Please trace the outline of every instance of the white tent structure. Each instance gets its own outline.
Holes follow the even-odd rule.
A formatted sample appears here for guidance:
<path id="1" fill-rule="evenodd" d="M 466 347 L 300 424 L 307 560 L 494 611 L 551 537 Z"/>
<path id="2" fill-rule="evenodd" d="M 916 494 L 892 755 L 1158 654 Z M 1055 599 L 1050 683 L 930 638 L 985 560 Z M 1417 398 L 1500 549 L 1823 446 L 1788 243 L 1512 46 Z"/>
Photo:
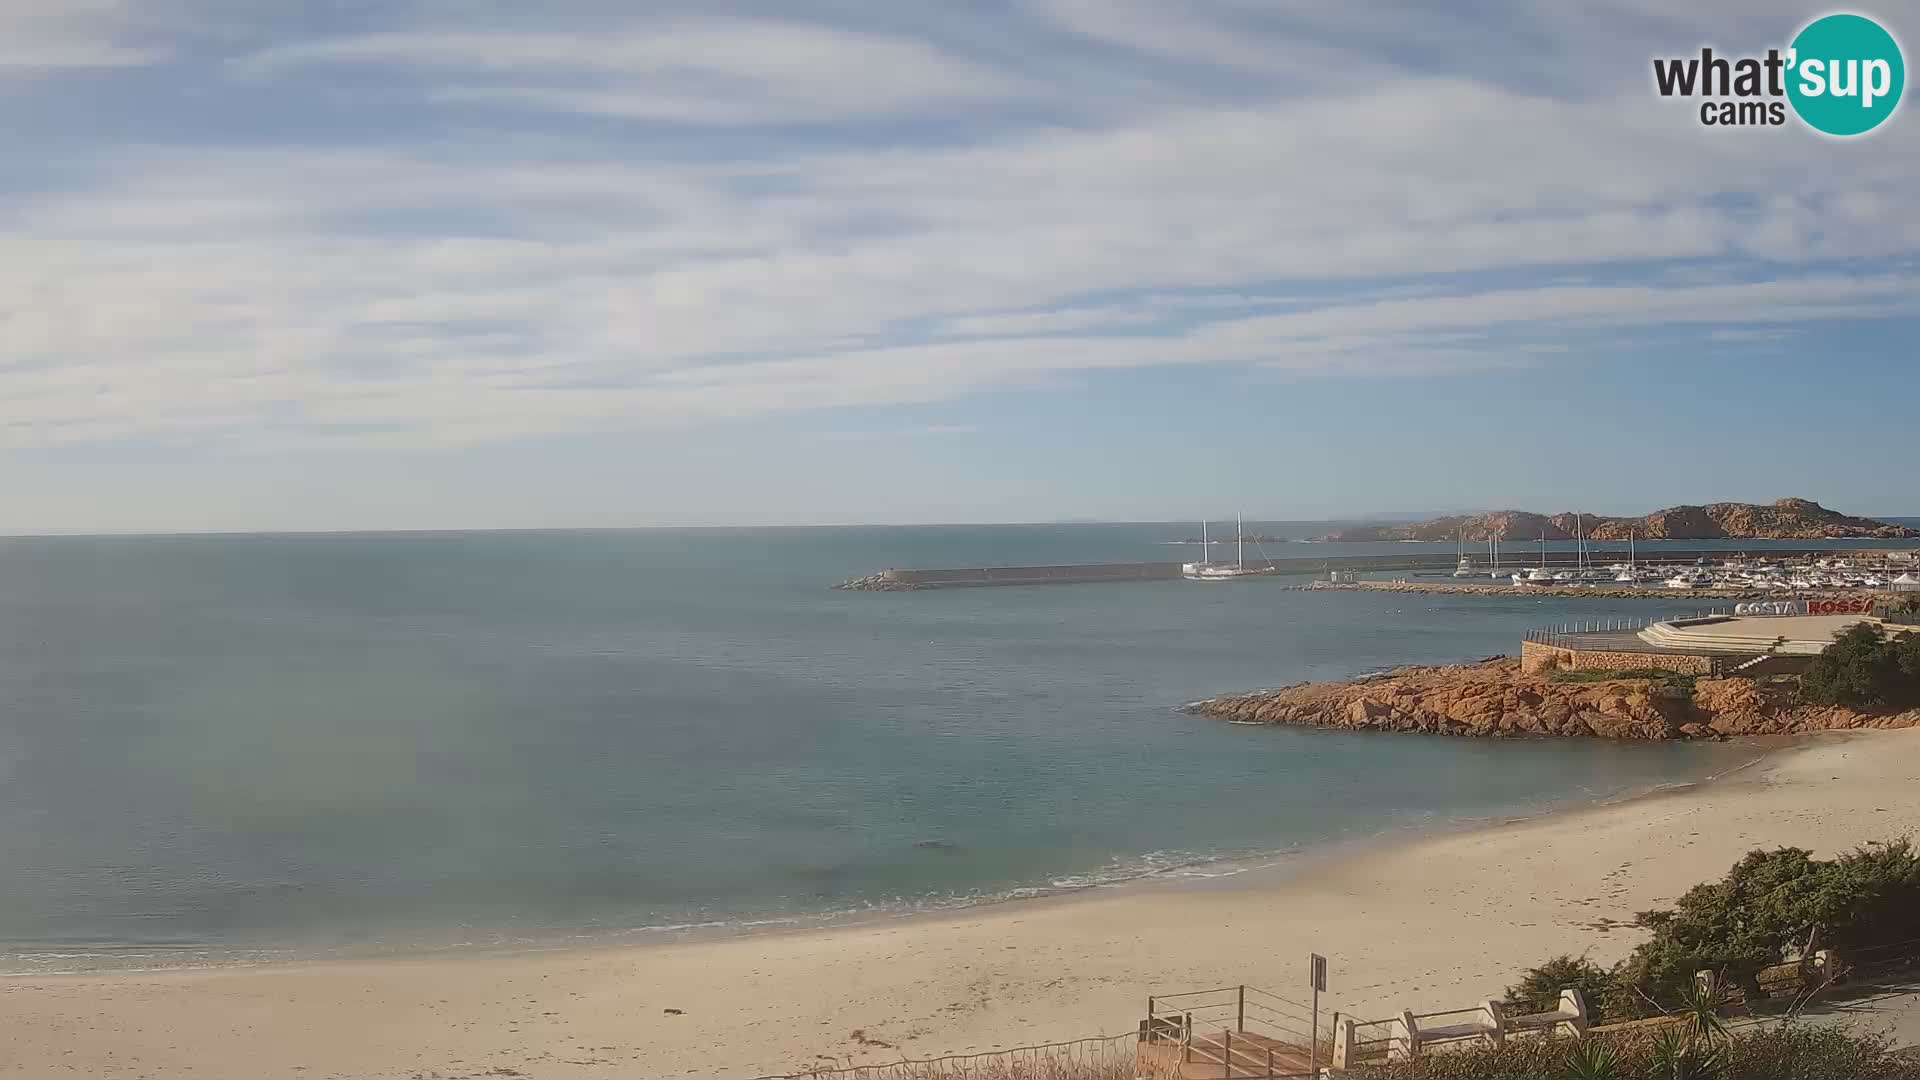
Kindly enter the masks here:
<path id="1" fill-rule="evenodd" d="M 1912 573 L 1904 573 L 1890 581 L 1890 589 L 1895 592 L 1920 592 L 1920 577 Z"/>

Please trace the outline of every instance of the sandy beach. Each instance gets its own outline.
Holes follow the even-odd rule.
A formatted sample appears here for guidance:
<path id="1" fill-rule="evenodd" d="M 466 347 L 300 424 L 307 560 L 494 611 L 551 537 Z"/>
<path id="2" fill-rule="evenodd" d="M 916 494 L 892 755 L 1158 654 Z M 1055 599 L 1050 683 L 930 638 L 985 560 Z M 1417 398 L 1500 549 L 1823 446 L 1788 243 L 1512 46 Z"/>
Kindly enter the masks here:
<path id="1" fill-rule="evenodd" d="M 0 979 L 0 1074 L 223 1077 L 750 1076 L 818 1065 L 959 1053 L 1131 1030 L 1148 995 L 1247 982 L 1285 992 L 1299 989 L 1309 950 L 1332 958 L 1327 1007 L 1363 1016 L 1468 1002 L 1499 992 L 1518 968 L 1563 952 L 1616 960 L 1639 939 L 1627 923 L 1759 846 L 1802 845 L 1823 853 L 1920 829 L 1920 730 L 1826 736 L 1709 783 L 1636 799 L 1389 844 L 1207 884 L 1135 886 L 849 927 L 678 943 L 512 954 L 476 954 L 260 968 Z"/>

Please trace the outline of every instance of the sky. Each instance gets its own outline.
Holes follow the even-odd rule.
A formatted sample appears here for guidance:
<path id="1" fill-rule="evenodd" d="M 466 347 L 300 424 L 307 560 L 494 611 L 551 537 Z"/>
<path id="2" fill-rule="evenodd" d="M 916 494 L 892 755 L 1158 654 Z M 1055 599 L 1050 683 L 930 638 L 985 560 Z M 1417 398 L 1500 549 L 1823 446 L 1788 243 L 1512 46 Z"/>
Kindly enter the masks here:
<path id="1" fill-rule="evenodd" d="M 1920 120 L 1911 101 L 1871 135 L 1839 141 L 1799 126 L 1716 129 L 1651 89 L 1653 57 L 1780 48 L 1822 8 L 1780 0 L 1295 3 L 1288 0 L 701 0 L 0 0 L 0 533 L 547 527 L 1218 518 L 1327 519 L 1398 510 L 1519 508 L 1635 514 L 1673 503 L 1806 496 L 1857 514 L 1919 514 Z M 1920 0 L 1855 9 L 1920 42 Z"/>

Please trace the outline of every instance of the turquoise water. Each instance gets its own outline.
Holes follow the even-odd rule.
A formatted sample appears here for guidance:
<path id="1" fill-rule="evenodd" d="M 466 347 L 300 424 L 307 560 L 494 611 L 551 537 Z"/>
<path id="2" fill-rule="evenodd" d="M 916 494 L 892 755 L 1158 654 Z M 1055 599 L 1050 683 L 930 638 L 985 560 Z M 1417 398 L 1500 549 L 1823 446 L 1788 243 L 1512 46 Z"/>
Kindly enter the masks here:
<path id="1" fill-rule="evenodd" d="M 1192 526 L 1069 526 L 37 539 L 0 540 L 0 951 L 5 971 L 214 962 L 317 952 L 554 942 L 697 925 L 766 925 L 861 911 L 904 911 L 1160 874 L 1215 874 L 1239 860 L 1410 826 L 1511 813 L 1693 777 L 1731 762 L 1737 748 L 1429 739 L 1238 727 L 1187 717 L 1177 707 L 1211 693 L 1511 651 L 1527 626 L 1574 619 L 1654 615 L 1679 603 L 1298 592 L 1267 581 L 1208 587 L 1178 581 L 893 594 L 831 592 L 830 583 L 884 566 L 1157 559 Z"/>

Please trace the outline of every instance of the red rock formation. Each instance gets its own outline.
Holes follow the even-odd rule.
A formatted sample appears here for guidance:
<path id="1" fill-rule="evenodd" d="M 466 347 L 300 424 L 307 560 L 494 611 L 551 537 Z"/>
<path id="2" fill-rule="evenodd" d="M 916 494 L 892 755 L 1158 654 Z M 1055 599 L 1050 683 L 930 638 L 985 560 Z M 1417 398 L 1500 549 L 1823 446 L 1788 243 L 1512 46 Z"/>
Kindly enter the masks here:
<path id="1" fill-rule="evenodd" d="M 1338 531 L 1325 538 L 1331 541 L 1409 540 L 1444 541 L 1456 539 L 1463 531 L 1468 542 L 1484 542 L 1493 537 L 1505 540 L 1539 540 L 1543 531 L 1549 540 L 1572 539 L 1577 525 L 1590 540 L 1626 540 L 1630 534 L 1643 538 L 1678 539 L 1762 538 L 1773 539 L 1886 538 L 1920 538 L 1920 531 L 1884 522 L 1841 514 L 1808 499 L 1786 498 L 1769 505 L 1724 502 L 1700 506 L 1679 506 L 1660 510 L 1637 519 L 1567 512 L 1548 516 L 1513 510 L 1482 514 L 1444 517 L 1407 525 L 1368 526 Z"/>
<path id="2" fill-rule="evenodd" d="M 1198 714 L 1239 722 L 1485 737 L 1547 735 L 1654 740 L 1920 726 L 1920 710 L 1894 714 L 1868 714 L 1842 708 L 1796 706 L 1790 688 L 1741 678 L 1701 679 L 1692 688 L 1649 679 L 1626 678 L 1599 682 L 1558 681 L 1553 676 L 1523 674 L 1517 660 L 1501 658 L 1470 665 L 1402 668 L 1382 676 L 1341 683 L 1305 683 L 1277 690 L 1213 698 L 1192 708 Z"/>

